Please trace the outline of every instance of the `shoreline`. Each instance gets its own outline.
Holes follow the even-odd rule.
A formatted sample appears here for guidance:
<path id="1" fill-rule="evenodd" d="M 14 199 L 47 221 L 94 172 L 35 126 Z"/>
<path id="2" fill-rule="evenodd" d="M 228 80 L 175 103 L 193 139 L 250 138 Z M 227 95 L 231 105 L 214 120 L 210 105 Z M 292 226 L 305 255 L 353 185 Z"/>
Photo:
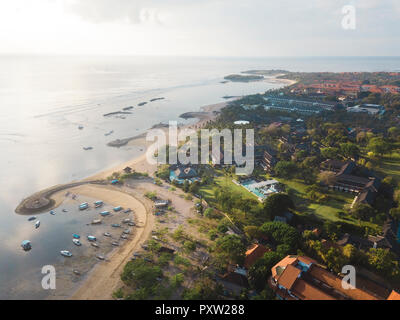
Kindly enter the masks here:
<path id="1" fill-rule="evenodd" d="M 112 299 L 112 295 L 113 291 L 120 282 L 120 273 L 132 254 L 150 235 L 153 228 L 154 218 L 151 213 L 152 207 L 143 196 L 133 189 L 127 190 L 123 187 L 116 187 L 112 186 L 106 182 L 107 177 L 111 176 L 113 172 L 121 172 L 125 167 L 129 167 L 138 172 L 145 172 L 152 176 L 157 169 L 157 165 L 152 165 L 147 162 L 146 153 L 140 155 L 111 168 L 101 170 L 85 178 L 67 184 L 54 186 L 38 192 L 24 199 L 17 208 L 16 212 L 20 214 L 30 214 L 28 213 L 21 213 L 21 206 L 25 203 L 32 201 L 35 196 L 40 198 L 45 197 L 52 203 L 51 209 L 55 208 L 63 202 L 62 193 L 72 190 L 83 195 L 90 195 L 96 198 L 100 198 L 109 199 L 111 204 L 118 205 L 124 201 L 116 202 L 109 196 L 118 193 L 120 197 L 130 197 L 133 202 L 140 203 L 144 209 L 141 213 L 141 219 L 136 232 L 133 238 L 127 241 L 116 251 L 111 251 L 109 261 L 98 263 L 92 268 L 85 279 L 79 284 L 77 289 L 69 295 L 69 299 L 85 300 L 86 299 Z M 228 105 L 232 101 L 244 97 L 240 96 L 227 101 L 200 107 L 200 111 L 185 112 L 198 120 L 194 123 L 185 125 L 183 128 L 200 128 L 217 117 L 220 110 Z M 146 150 L 150 142 L 146 142 L 146 134 L 151 128 L 144 133 L 130 138 L 123 139 L 124 145 L 142 146 Z M 277 83 L 291 85 L 295 81 L 283 79 L 272 78 L 265 81 L 269 83 Z M 157 127 L 166 130 L 163 124 L 155 124 L 153 128 Z M 44 212 L 39 210 L 36 213 Z M 97 193 L 92 193 L 95 189 Z M 50 210 L 47 206 L 45 210 Z M 49 295 L 49 299 L 53 298 Z"/>

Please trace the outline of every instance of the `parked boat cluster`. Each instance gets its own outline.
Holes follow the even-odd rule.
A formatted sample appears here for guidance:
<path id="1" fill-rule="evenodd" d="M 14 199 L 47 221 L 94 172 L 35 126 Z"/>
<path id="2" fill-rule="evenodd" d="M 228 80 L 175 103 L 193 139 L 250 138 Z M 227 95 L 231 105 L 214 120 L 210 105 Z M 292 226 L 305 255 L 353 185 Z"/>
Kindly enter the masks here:
<path id="1" fill-rule="evenodd" d="M 111 227 L 116 228 L 122 228 L 122 225 L 135 226 L 135 224 L 130 218 L 126 218 L 121 221 L 121 224 L 117 224 L 115 223 L 111 224 Z M 74 233 L 72 235 L 72 241 L 75 246 L 80 247 L 83 245 L 80 234 Z M 90 245 L 96 248 L 100 247 L 97 241 L 97 237 L 93 235 L 87 235 L 87 240 Z M 119 243 L 113 236 L 110 232 L 104 232 L 102 236 L 112 239 L 111 245 L 115 247 L 119 246 Z M 20 244 L 24 251 L 28 251 L 32 249 L 32 245 L 30 240 L 25 240 Z M 129 208 L 124 210 L 121 206 L 113 207 L 113 212 L 117 213 L 121 212 L 129 214 L 133 211 Z M 29 223 L 30 222 L 36 221 L 34 225 L 37 230 L 40 227 L 41 223 L 36 216 L 32 216 L 28 218 Z M 131 233 L 131 229 L 127 228 L 120 234 L 120 239 L 127 239 L 129 234 Z M 88 202 L 82 202 L 78 207 L 79 211 L 87 210 L 90 206 Z M 60 253 L 63 256 L 69 258 L 73 256 L 71 252 L 67 250 L 61 250 Z M 100 200 L 93 203 L 94 208 L 100 208 L 105 204 Z M 105 210 L 98 213 L 103 217 L 111 216 L 111 212 Z M 94 219 L 91 224 L 101 224 L 103 220 L 99 219 Z M 105 256 L 98 254 L 97 253 L 96 258 L 100 260 L 105 260 Z M 56 215 L 56 211 L 52 209 L 49 213 L 54 216 Z M 74 274 L 80 274 L 79 270 L 74 270 Z M 62 209 L 62 212 L 69 212 L 65 209 Z"/>

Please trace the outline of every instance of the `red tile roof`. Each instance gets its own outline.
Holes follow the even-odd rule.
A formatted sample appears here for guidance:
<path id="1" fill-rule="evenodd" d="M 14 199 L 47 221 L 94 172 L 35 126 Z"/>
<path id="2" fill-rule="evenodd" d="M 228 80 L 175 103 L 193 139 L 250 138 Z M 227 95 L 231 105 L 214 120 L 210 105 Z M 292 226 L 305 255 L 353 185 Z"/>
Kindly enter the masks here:
<path id="1" fill-rule="evenodd" d="M 291 265 L 287 265 L 287 266 L 283 272 L 279 277 L 278 280 L 278 284 L 279 284 L 290 291 L 292 287 L 298 278 L 301 272 L 301 270 Z"/>
<path id="2" fill-rule="evenodd" d="M 276 281 L 282 272 L 281 271 L 288 265 L 290 265 L 297 261 L 297 256 L 288 255 L 274 266 L 272 268 L 272 276 Z"/>
<path id="3" fill-rule="evenodd" d="M 336 300 L 336 299 L 319 289 L 305 281 L 300 279 L 298 279 L 292 289 L 293 293 L 297 296 L 303 300 Z"/>
<path id="4" fill-rule="evenodd" d="M 392 291 L 387 299 L 388 300 L 400 300 L 400 294 L 394 290 L 392 290 Z"/>
<path id="5" fill-rule="evenodd" d="M 245 268 L 249 269 L 251 266 L 267 252 L 271 250 L 269 248 L 268 250 L 265 246 L 258 244 L 256 244 L 251 247 L 251 248 L 247 250 L 245 255 L 246 255 L 244 264 Z"/>
<path id="6" fill-rule="evenodd" d="M 345 295 L 352 299 L 357 300 L 379 300 L 374 295 L 358 288 L 352 289 L 344 289 L 342 285 L 342 279 L 338 277 L 326 270 L 320 267 L 316 266 L 312 266 L 308 273 L 315 279 L 319 280 Z"/>

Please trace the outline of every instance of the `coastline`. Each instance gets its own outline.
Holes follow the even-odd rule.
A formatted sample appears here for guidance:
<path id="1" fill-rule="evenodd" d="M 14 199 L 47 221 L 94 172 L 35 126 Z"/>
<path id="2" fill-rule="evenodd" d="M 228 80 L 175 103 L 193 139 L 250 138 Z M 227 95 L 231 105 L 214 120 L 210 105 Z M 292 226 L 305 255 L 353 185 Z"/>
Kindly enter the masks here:
<path id="1" fill-rule="evenodd" d="M 152 209 L 151 203 L 138 192 L 132 189 L 111 186 L 110 184 L 99 184 L 100 181 L 105 180 L 115 172 L 121 172 L 125 167 L 129 167 L 138 172 L 145 172 L 152 176 L 157 169 L 157 165 L 151 165 L 147 161 L 145 153 L 111 168 L 101 170 L 86 178 L 64 185 L 54 186 L 38 192 L 22 201 L 18 208 L 26 201 L 35 196 L 39 195 L 48 194 L 48 200 L 53 201 L 51 206 L 45 208 L 48 210 L 55 208 L 62 203 L 64 193 L 70 191 L 95 198 L 100 198 L 114 205 L 123 205 L 130 207 L 129 203 L 134 203 L 141 207 L 139 211 L 139 227 L 133 238 L 128 241 L 117 250 L 112 251 L 109 255 L 109 261 L 97 263 L 69 297 L 69 299 L 85 300 L 86 299 L 112 299 L 112 294 L 114 290 L 120 283 L 120 274 L 133 252 L 139 249 L 141 244 L 150 236 L 154 223 L 154 217 L 151 213 Z M 208 105 L 201 107 L 199 111 L 187 112 L 191 118 L 197 118 L 196 122 L 183 127 L 198 129 L 202 127 L 208 122 L 213 120 L 217 117 L 220 110 L 229 104 L 233 99 L 224 102 Z M 150 143 L 146 141 L 146 132 L 140 135 L 124 139 L 124 145 L 142 147 L 145 151 Z M 264 80 L 269 83 L 277 83 L 290 85 L 296 82 L 292 80 L 280 79 L 273 77 Z M 167 132 L 167 129 L 161 124 L 152 127 L 158 127 Z M 242 96 L 233 98 L 239 100 Z"/>

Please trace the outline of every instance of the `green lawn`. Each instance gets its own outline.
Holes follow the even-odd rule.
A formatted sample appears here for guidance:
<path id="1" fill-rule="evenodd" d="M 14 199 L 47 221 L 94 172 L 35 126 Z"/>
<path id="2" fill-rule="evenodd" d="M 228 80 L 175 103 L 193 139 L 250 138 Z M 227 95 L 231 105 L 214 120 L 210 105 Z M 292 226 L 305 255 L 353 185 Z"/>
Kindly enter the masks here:
<path id="1" fill-rule="evenodd" d="M 244 188 L 233 183 L 232 177 L 223 176 L 219 176 L 214 178 L 215 184 L 211 185 L 201 186 L 200 191 L 199 191 L 206 201 L 211 203 L 215 201 L 213 189 L 218 186 L 230 193 L 239 193 L 244 198 L 252 199 L 255 200 L 259 200 L 255 195 L 248 191 Z M 219 173 L 221 171 L 215 171 Z"/>
<path id="2" fill-rule="evenodd" d="M 394 154 L 384 156 L 379 165 L 377 170 L 381 173 L 386 176 L 392 176 L 399 184 L 400 182 L 400 153 L 398 152 L 392 153 Z"/>
<path id="3" fill-rule="evenodd" d="M 329 199 L 324 203 L 317 203 L 306 199 L 306 193 L 307 185 L 298 180 L 288 180 L 277 178 L 282 183 L 286 185 L 289 193 L 294 201 L 298 212 L 303 215 L 313 215 L 322 220 L 329 220 L 335 222 L 339 221 L 357 225 L 359 225 L 359 221 L 351 217 L 340 218 L 337 216 L 337 212 L 344 211 L 343 207 L 352 203 L 354 195 L 349 193 L 334 191 L 328 191 Z M 377 227 L 377 225 L 367 222 L 361 221 L 362 226 Z"/>

